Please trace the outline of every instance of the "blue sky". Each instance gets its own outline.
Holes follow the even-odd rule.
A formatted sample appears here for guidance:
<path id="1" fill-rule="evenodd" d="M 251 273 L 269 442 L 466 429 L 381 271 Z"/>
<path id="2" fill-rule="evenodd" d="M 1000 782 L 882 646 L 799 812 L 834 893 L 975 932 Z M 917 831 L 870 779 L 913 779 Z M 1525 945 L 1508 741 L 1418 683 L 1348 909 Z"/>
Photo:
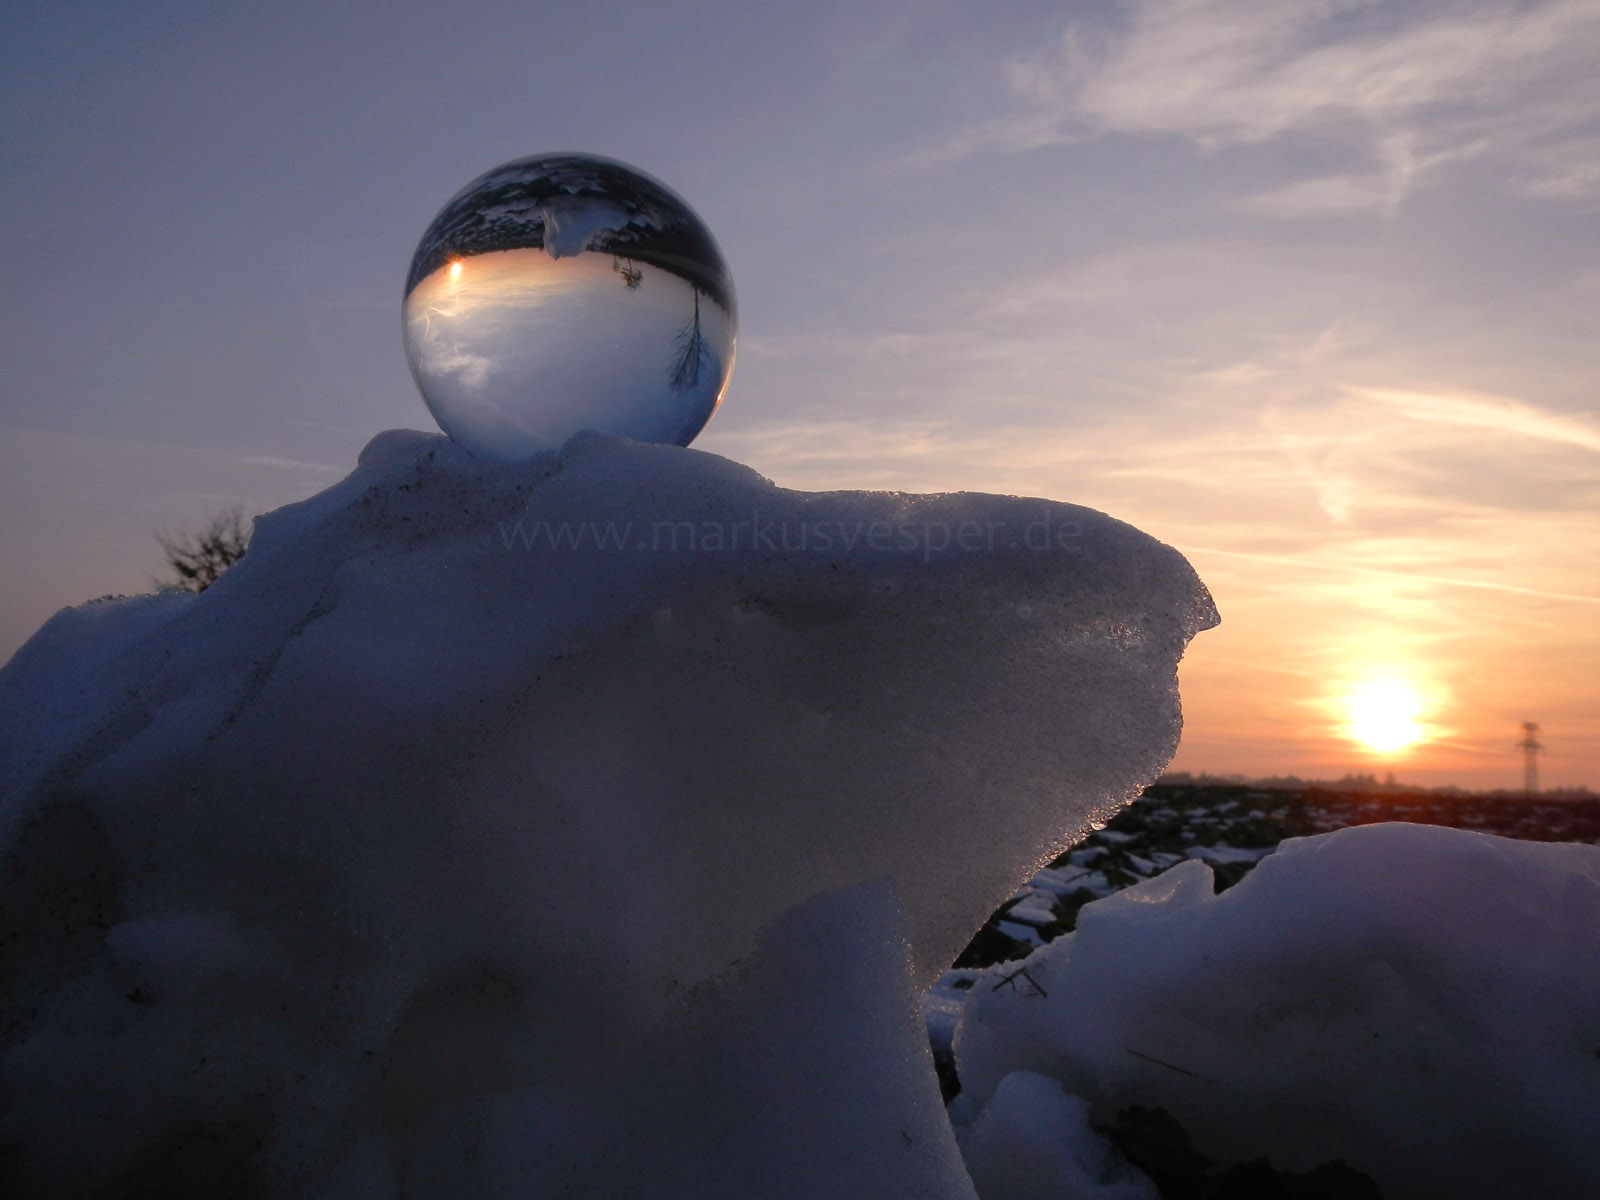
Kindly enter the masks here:
<path id="1" fill-rule="evenodd" d="M 4 274 L 0 422 L 0 656 L 64 603 L 147 587 L 160 558 L 152 531 L 196 525 L 228 503 L 259 512 L 334 482 L 379 429 L 431 426 L 399 348 L 399 290 L 416 238 L 455 189 L 499 161 L 544 150 L 583 149 L 635 163 L 684 195 L 717 234 L 740 290 L 740 358 L 724 407 L 696 446 L 743 460 L 787 486 L 1014 491 L 1085 503 L 1131 521 L 1184 550 L 1214 590 L 1226 624 L 1197 641 L 1182 672 L 1189 725 L 1178 766 L 1257 773 L 1387 770 L 1420 782 L 1515 783 L 1517 721 L 1545 726 L 1547 781 L 1600 784 L 1600 503 L 1600 88 L 1600 3 L 1137 2 L 1119 5 L 459 5 L 11 4 L 3 20 Z M 1343 696 L 1378 677 L 1402 678 L 1418 697 L 1423 744 L 1384 758 L 1340 736 Z"/>

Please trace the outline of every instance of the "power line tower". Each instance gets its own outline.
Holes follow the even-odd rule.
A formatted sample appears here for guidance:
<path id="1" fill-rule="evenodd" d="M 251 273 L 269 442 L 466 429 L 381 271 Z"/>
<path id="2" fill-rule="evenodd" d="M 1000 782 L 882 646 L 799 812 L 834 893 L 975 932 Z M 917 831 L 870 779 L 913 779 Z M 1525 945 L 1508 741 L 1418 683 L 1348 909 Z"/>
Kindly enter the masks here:
<path id="1" fill-rule="evenodd" d="M 1517 744 L 1524 750 L 1525 762 L 1524 791 L 1528 799 L 1532 799 L 1538 792 L 1538 779 L 1537 756 L 1544 748 L 1537 738 L 1539 724 L 1532 722 L 1523 722 L 1524 738 Z"/>

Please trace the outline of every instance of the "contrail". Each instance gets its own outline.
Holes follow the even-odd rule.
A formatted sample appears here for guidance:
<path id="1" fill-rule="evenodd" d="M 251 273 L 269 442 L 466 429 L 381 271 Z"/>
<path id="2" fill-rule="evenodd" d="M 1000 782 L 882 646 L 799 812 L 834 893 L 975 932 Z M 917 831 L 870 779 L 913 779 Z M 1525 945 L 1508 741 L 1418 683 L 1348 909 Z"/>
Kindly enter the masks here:
<path id="1" fill-rule="evenodd" d="M 1577 594 L 1545 591 L 1511 584 L 1459 579 L 1352 565 L 1313 561 L 1209 547 L 1184 546 L 1184 553 L 1207 553 L 1303 569 L 1313 568 L 1359 574 L 1406 581 L 1435 583 L 1448 586 L 1486 590 L 1579 603 L 1600 605 L 1600 597 Z"/>

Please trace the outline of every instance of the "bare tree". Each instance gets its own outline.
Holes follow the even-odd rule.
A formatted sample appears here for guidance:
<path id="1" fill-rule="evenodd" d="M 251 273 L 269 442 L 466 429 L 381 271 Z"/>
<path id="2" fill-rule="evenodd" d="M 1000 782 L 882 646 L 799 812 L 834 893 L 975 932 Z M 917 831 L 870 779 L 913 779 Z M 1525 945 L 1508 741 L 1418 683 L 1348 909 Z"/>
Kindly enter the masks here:
<path id="1" fill-rule="evenodd" d="M 700 291 L 696 288 L 693 293 L 694 305 L 691 321 L 674 337 L 676 352 L 669 377 L 670 386 L 676 391 L 684 391 L 698 384 L 701 372 L 713 354 L 702 333 L 699 299 Z"/>
<path id="2" fill-rule="evenodd" d="M 156 538 L 165 556 L 170 575 L 163 582 L 163 586 L 173 586 L 196 593 L 204 592 L 230 566 L 245 555 L 250 536 L 241 507 L 235 506 L 218 514 L 198 533 L 184 532 L 176 534 L 157 533 Z"/>

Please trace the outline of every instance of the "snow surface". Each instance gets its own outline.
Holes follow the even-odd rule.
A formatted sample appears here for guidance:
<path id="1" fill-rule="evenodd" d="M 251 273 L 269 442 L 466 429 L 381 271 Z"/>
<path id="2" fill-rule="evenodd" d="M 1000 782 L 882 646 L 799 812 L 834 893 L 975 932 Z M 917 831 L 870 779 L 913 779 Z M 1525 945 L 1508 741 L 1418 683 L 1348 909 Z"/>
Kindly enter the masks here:
<path id="1" fill-rule="evenodd" d="M 1131 1168 L 1105 1139 L 1090 1128 L 1088 1103 L 1065 1092 L 1056 1080 L 1023 1070 L 1006 1074 L 964 1138 L 964 1155 L 980 1197 L 1024 1200 L 1159 1200 L 1158 1191 L 1147 1176 Z"/>
<path id="2" fill-rule="evenodd" d="M 547 204 L 539 209 L 544 229 L 544 249 L 552 260 L 583 253 L 594 235 L 602 230 L 618 230 L 627 224 L 630 215 L 618 207 L 601 201 L 571 196 L 556 204 Z"/>
<path id="3" fill-rule="evenodd" d="M 442 438 L 397 431 L 375 439 L 348 480 L 259 520 L 248 556 L 204 594 L 108 600 L 59 613 L 0 673 L 0 1187 L 6 1196 L 569 1196 L 972 1197 L 943 1111 L 916 998 L 1017 884 L 1154 777 L 1175 748 L 1179 725 L 1175 665 L 1190 635 L 1216 620 L 1209 598 L 1178 553 L 1099 513 L 1043 501 L 983 496 L 784 492 L 739 465 L 695 451 L 580 434 L 560 454 L 513 465 L 482 464 Z"/>
<path id="4" fill-rule="evenodd" d="M 1076 929 L 1026 958 L 1027 986 L 1001 986 L 1023 963 L 1003 963 L 974 978 L 957 1013 L 947 993 L 936 1031 L 955 1027 L 954 1054 L 963 1088 L 952 1107 L 983 1200 L 1033 1194 L 1011 1179 L 998 1189 L 983 1182 L 1010 1155 L 1034 1155 L 1051 1179 L 1068 1170 L 1061 1147 L 1082 1142 L 1081 1124 L 1038 1082 L 1041 1075 L 1090 1102 L 1095 1122 L 1107 1122 L 1127 1105 L 1161 1106 L 1178 1118 L 1204 1153 L 1226 1164 L 1269 1156 L 1276 1167 L 1300 1172 L 1336 1158 L 1376 1179 L 1386 1200 L 1502 1200 L 1514 1196 L 1580 1200 L 1600 1189 L 1600 846 L 1527 842 L 1432 826 L 1381 823 L 1285 842 L 1231 890 L 1214 895 L 1211 868 L 1197 858 L 1078 911 Z"/>

